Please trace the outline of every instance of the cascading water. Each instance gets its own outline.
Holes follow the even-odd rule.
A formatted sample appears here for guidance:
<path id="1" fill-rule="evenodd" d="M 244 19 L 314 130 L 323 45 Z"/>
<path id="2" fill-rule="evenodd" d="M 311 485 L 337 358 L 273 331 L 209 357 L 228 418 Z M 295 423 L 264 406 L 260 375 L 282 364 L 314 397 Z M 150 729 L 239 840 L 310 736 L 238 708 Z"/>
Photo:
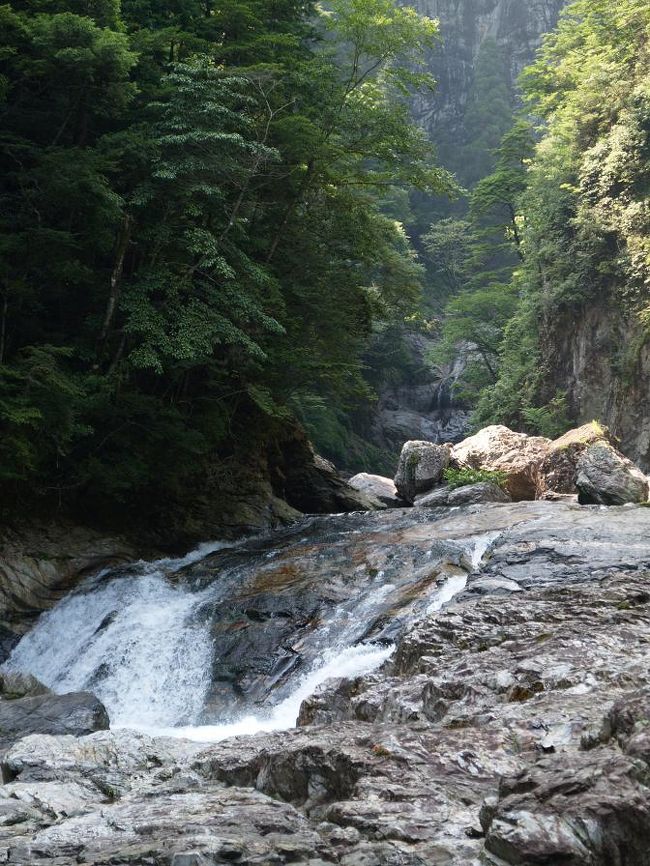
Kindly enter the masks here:
<path id="1" fill-rule="evenodd" d="M 207 687 L 212 647 L 208 631 L 194 616 L 206 593 L 189 593 L 169 582 L 166 576 L 225 546 L 217 543 L 202 545 L 186 557 L 139 564 L 134 573 L 103 580 L 103 575 L 92 578 L 41 617 L 36 627 L 24 637 L 4 668 L 28 671 L 59 693 L 86 690 L 92 691 L 106 704 L 114 727 L 188 724 L 201 712 Z"/>
<path id="2" fill-rule="evenodd" d="M 369 626 L 394 605 L 399 590 L 380 569 L 361 587 L 335 602 L 315 626 L 298 640 L 309 663 L 290 675 L 273 700 L 233 719 L 222 716 L 210 724 L 203 724 L 214 662 L 221 650 L 205 613 L 237 589 L 235 578 L 188 584 L 174 577 L 224 547 L 237 552 L 237 547 L 217 544 L 203 545 L 183 559 L 146 563 L 91 578 L 40 619 L 35 629 L 23 638 L 6 664 L 5 669 L 29 671 L 57 692 L 90 690 L 107 706 L 113 727 L 128 727 L 213 742 L 231 735 L 288 728 L 295 724 L 300 705 L 321 683 L 332 677 L 354 677 L 373 671 L 389 658 L 395 647 L 389 643 L 363 642 Z M 498 533 L 467 539 L 465 549 L 452 542 L 448 549 L 464 552 L 467 565 L 444 577 L 418 602 L 420 614 L 438 610 L 464 588 L 469 570 L 476 568 Z M 256 560 L 260 569 L 277 555 L 275 550 L 249 553 L 243 549 L 244 558 Z"/>

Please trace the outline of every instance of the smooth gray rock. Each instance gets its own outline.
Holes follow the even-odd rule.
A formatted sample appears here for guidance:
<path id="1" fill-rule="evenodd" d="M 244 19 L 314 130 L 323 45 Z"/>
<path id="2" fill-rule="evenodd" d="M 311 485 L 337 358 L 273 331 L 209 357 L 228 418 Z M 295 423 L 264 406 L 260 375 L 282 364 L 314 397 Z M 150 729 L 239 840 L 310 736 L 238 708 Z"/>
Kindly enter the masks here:
<path id="1" fill-rule="evenodd" d="M 501 487 L 491 482 L 482 482 L 453 489 L 446 487 L 416 498 L 415 505 L 422 508 L 446 506 L 452 507 L 457 506 L 490 502 L 511 502 L 511 498 Z"/>
<path id="2" fill-rule="evenodd" d="M 403 507 L 405 504 L 398 495 L 394 480 L 382 476 L 365 473 L 358 473 L 349 480 L 350 485 L 364 494 L 377 500 L 390 507 Z"/>
<path id="3" fill-rule="evenodd" d="M 0 700 L 0 748 L 5 748 L 17 740 L 30 734 L 70 734 L 78 736 L 109 728 L 108 715 L 102 703 L 93 694 L 80 692 L 61 695 L 49 693 L 19 698 L 12 700 Z"/>
<path id="4" fill-rule="evenodd" d="M 400 497 L 409 503 L 413 502 L 417 494 L 430 490 L 442 480 L 444 470 L 449 466 L 450 454 L 450 448 L 446 445 L 437 445 L 430 442 L 420 441 L 409 441 L 404 444 L 399 459 L 395 480 L 395 485 Z"/>
<path id="5" fill-rule="evenodd" d="M 648 479 L 634 464 L 606 442 L 598 442 L 584 451 L 578 460 L 576 484 L 579 494 L 580 504 L 622 505 L 628 503 L 639 503 L 646 502 L 648 498 Z"/>

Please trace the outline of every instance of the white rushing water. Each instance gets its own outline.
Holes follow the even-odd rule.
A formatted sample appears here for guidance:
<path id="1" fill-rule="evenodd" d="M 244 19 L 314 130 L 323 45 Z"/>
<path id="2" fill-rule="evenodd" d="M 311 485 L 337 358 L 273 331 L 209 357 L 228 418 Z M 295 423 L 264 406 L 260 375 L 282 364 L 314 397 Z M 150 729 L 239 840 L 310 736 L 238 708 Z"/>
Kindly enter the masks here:
<path id="1" fill-rule="evenodd" d="M 100 581 L 94 587 L 72 593 L 41 617 L 36 627 L 23 638 L 4 667 L 29 672 L 58 693 L 89 690 L 103 700 L 114 727 L 169 725 L 192 721 L 202 710 L 209 681 L 212 646 L 207 624 L 197 620 L 196 613 L 204 601 L 205 593 L 192 593 L 169 582 L 164 572 L 174 572 L 225 545 L 203 545 L 183 559 L 143 563 L 137 572 Z"/>
<path id="2" fill-rule="evenodd" d="M 100 579 L 92 579 L 41 617 L 35 628 L 22 639 L 3 668 L 29 672 L 59 693 L 84 690 L 93 691 L 107 707 L 112 726 L 214 742 L 230 736 L 290 728 L 295 725 L 301 703 L 330 677 L 355 677 L 375 671 L 394 652 L 394 646 L 359 642 L 395 587 L 378 574 L 365 591 L 336 604 L 329 615 L 307 638 L 314 661 L 308 670 L 297 675 L 287 697 L 268 709 L 218 724 L 198 725 L 208 692 L 215 648 L 211 636 L 209 619 L 200 615 L 202 607 L 219 596 L 218 581 L 197 592 L 169 581 L 168 575 L 228 545 L 216 543 L 203 545 L 185 557 L 141 564 L 122 575 L 115 571 Z M 439 610 L 465 587 L 468 575 L 452 575 L 434 592 L 424 610 L 429 614 Z M 472 538 L 471 567 L 477 569 L 498 532 Z"/>

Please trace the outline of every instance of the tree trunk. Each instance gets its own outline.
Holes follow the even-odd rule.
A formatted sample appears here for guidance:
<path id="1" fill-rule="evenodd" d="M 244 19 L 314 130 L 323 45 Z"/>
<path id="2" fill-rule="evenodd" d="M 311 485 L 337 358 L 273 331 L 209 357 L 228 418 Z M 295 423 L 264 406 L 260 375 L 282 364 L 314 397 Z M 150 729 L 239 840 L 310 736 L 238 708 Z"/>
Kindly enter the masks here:
<path id="1" fill-rule="evenodd" d="M 295 196 L 289 203 L 286 208 L 272 243 L 265 263 L 269 264 L 274 257 L 285 230 L 293 213 L 300 202 L 311 181 L 315 166 L 313 158 L 308 164 L 306 173 Z"/>
<path id="2" fill-rule="evenodd" d="M 118 237 L 114 264 L 110 280 L 110 290 L 101 331 L 98 340 L 98 354 L 100 353 L 106 341 L 119 301 L 125 257 L 132 231 L 132 218 L 125 213 Z"/>
<path id="3" fill-rule="evenodd" d="M 5 350 L 6 344 L 6 325 L 8 309 L 8 293 L 6 289 L 3 297 L 1 318 L 0 319 L 0 364 L 4 363 Z"/>

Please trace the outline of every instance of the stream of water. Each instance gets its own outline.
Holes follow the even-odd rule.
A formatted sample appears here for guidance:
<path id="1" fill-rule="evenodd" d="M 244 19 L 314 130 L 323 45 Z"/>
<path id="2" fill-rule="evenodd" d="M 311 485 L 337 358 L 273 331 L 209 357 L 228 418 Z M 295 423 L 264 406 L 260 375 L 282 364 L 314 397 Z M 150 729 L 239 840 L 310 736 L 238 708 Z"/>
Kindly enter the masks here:
<path id="1" fill-rule="evenodd" d="M 287 696 L 274 705 L 212 724 L 199 724 L 210 685 L 211 665 L 214 654 L 220 652 L 203 613 L 207 601 L 213 603 L 227 589 L 216 580 L 197 590 L 169 577 L 227 545 L 206 544 L 179 560 L 166 559 L 91 578 L 41 617 L 35 628 L 22 639 L 3 668 L 30 672 L 58 693 L 87 690 L 94 692 L 107 707 L 113 728 L 129 728 L 211 742 L 230 736 L 290 728 L 295 725 L 301 702 L 331 677 L 355 677 L 374 671 L 391 656 L 395 646 L 360 641 L 360 636 L 395 587 L 382 582 L 381 572 L 366 591 L 336 603 L 310 636 L 313 663 L 293 676 Z M 430 594 L 424 610 L 428 615 L 438 610 L 466 586 L 467 574 L 452 574 Z M 498 532 L 468 539 L 472 568 L 477 568 Z"/>

